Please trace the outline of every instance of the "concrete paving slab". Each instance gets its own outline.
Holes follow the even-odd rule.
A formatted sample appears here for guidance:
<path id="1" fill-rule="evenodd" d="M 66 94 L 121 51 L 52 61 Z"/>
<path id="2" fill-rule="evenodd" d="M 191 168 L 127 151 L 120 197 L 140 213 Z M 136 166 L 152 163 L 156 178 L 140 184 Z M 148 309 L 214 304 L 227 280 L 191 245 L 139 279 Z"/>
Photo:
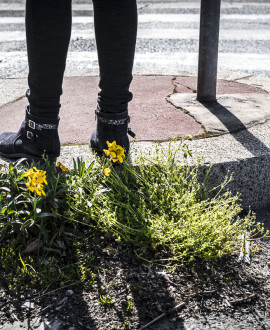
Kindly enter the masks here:
<path id="1" fill-rule="evenodd" d="M 174 92 L 191 93 L 196 89 L 196 77 L 192 76 L 179 77 L 167 76 L 134 76 L 131 88 L 134 94 L 134 98 L 130 105 L 131 127 L 137 134 L 137 141 L 166 141 L 178 135 L 182 137 L 189 135 L 197 136 L 205 133 L 200 124 L 200 119 L 195 117 L 196 121 L 190 116 L 178 110 L 166 101 L 166 96 L 170 95 Z M 87 143 L 91 134 L 95 127 L 94 110 L 96 107 L 96 101 L 98 90 L 98 85 L 99 77 L 65 77 L 63 87 L 64 92 L 61 100 L 62 104 L 60 115 L 61 119 L 59 128 L 59 132 L 62 145 L 78 143 Z M 24 118 L 24 110 L 28 100 L 23 96 L 27 87 L 27 79 L 4 79 L 0 81 L 2 96 L 0 103 L 0 111 L 3 125 L 0 128 L 0 133 L 7 131 L 17 131 Z M 219 94 L 236 92 L 247 93 L 255 93 L 262 94 L 266 93 L 263 89 L 246 84 L 219 79 L 217 91 Z M 13 101 L 20 97 L 19 101 Z M 144 125 L 140 124 L 144 121 Z"/>
<path id="2" fill-rule="evenodd" d="M 235 79 L 235 81 L 239 82 L 252 86 L 262 88 L 269 93 L 270 93 L 270 78 L 264 77 L 259 77 L 250 75 L 248 76 L 240 77 Z"/>
<path id="3" fill-rule="evenodd" d="M 26 78 L 22 78 L 20 79 L 0 79 L 0 107 L 11 102 L 13 102 L 18 99 L 24 96 L 28 85 L 27 84 L 27 80 Z"/>
<path id="4" fill-rule="evenodd" d="M 130 127 L 137 134 L 136 141 L 166 141 L 178 135 L 182 137 L 189 135 L 201 135 L 204 131 L 201 126 L 190 116 L 180 111 L 166 101 L 166 97 L 172 93 L 174 89 L 172 82 L 173 76 L 135 76 L 131 86 L 134 97 L 129 110 L 131 121 Z M 60 113 L 61 120 L 59 127 L 60 140 L 62 145 L 78 143 L 88 143 L 90 136 L 96 125 L 94 111 L 96 108 L 96 103 L 99 77 L 65 77 L 63 87 L 64 92 L 61 99 L 62 107 Z M 19 101 L 0 107 L 1 120 L 0 133 L 7 131 L 18 131 L 25 114 L 25 105 L 28 103 L 26 98 L 19 99 Z M 4 88 L 10 88 L 9 85 Z"/>
<path id="5" fill-rule="evenodd" d="M 207 133 L 215 133 L 219 134 L 239 131 L 265 122 L 270 119 L 270 113 L 269 109 L 270 99 L 270 95 L 263 93 L 250 93 L 217 95 L 217 102 L 212 103 L 200 102 L 196 100 L 197 95 L 188 93 L 175 93 L 166 99 L 175 106 L 189 113 L 199 123 L 203 125 Z"/>

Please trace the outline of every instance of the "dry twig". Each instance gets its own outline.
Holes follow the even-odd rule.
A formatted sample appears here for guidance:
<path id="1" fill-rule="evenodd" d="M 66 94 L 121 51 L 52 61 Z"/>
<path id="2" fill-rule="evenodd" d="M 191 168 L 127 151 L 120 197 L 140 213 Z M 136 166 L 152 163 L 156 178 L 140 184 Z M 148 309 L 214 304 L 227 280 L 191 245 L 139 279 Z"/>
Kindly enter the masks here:
<path id="1" fill-rule="evenodd" d="M 80 280 L 76 282 L 70 284 L 56 289 L 46 293 L 44 293 L 40 295 L 33 297 L 32 300 L 34 300 L 42 297 L 46 295 L 51 294 L 55 292 L 66 288 L 80 283 L 83 281 Z"/>
<path id="2" fill-rule="evenodd" d="M 254 294 L 250 294 L 249 296 L 242 298 L 229 301 L 229 303 L 233 305 L 236 304 L 248 301 L 250 299 L 252 299 L 258 296 L 257 295 L 256 293 L 252 293 Z"/>
<path id="3" fill-rule="evenodd" d="M 146 329 L 146 328 L 155 323 L 162 318 L 167 315 L 170 314 L 180 308 L 185 306 L 185 303 L 181 303 L 179 304 L 173 308 L 166 312 L 165 312 L 156 318 L 152 320 L 152 321 L 140 328 L 140 330 Z"/>

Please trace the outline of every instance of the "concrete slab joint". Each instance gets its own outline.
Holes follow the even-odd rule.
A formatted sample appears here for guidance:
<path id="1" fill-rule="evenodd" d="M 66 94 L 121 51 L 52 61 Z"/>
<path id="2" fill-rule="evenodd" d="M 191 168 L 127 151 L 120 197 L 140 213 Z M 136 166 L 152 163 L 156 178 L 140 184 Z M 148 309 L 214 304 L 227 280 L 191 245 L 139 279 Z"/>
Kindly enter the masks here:
<path id="1" fill-rule="evenodd" d="M 184 110 L 194 117 L 196 121 L 202 125 L 208 133 L 220 133 L 220 134 L 236 132 L 240 130 L 249 128 L 255 125 L 264 123 L 270 119 L 270 112 L 268 108 L 270 101 L 270 94 L 264 94 L 249 93 L 239 94 L 225 94 L 217 97 L 217 102 L 213 103 L 202 103 L 196 100 L 196 94 L 184 93 L 175 93 L 166 99 L 176 107 Z"/>
<path id="2" fill-rule="evenodd" d="M 197 101 L 196 86 L 197 79 L 193 76 L 187 77 L 175 77 L 172 82 L 174 87 L 173 93 L 167 99 L 168 102 L 193 117 L 198 123 L 202 125 L 207 132 L 215 135 L 219 134 L 230 133 L 249 128 L 255 125 L 265 123 L 270 117 L 270 113 L 268 110 L 268 105 L 270 100 L 270 96 L 268 92 L 258 86 L 222 79 L 218 79 L 217 90 L 217 101 L 212 103 L 202 102 Z"/>

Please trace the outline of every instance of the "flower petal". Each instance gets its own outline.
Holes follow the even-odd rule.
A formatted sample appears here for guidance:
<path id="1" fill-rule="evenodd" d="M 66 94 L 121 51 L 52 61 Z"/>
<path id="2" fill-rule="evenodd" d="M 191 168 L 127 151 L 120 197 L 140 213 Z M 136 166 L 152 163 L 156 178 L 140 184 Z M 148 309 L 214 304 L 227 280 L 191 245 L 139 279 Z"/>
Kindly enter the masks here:
<path id="1" fill-rule="evenodd" d="M 115 152 L 111 152 L 112 159 L 113 158 L 117 158 L 117 156 Z"/>
<path id="2" fill-rule="evenodd" d="M 103 149 L 104 152 L 106 156 L 109 156 L 110 154 L 109 150 Z"/>
<path id="3" fill-rule="evenodd" d="M 109 168 L 105 168 L 107 169 L 104 169 L 103 173 L 107 176 L 109 176 L 111 171 L 111 169 Z"/>

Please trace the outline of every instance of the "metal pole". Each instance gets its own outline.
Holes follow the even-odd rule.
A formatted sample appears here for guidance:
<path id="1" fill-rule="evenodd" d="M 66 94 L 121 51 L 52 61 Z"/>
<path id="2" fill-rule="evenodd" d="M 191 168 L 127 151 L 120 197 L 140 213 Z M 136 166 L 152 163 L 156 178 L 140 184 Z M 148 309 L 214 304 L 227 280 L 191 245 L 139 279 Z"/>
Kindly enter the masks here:
<path id="1" fill-rule="evenodd" d="M 200 27 L 199 50 L 198 75 L 197 92 L 197 101 L 203 101 L 212 102 L 216 101 L 216 94 L 217 72 L 218 51 L 219 33 L 220 12 L 221 0 L 201 0 Z"/>

